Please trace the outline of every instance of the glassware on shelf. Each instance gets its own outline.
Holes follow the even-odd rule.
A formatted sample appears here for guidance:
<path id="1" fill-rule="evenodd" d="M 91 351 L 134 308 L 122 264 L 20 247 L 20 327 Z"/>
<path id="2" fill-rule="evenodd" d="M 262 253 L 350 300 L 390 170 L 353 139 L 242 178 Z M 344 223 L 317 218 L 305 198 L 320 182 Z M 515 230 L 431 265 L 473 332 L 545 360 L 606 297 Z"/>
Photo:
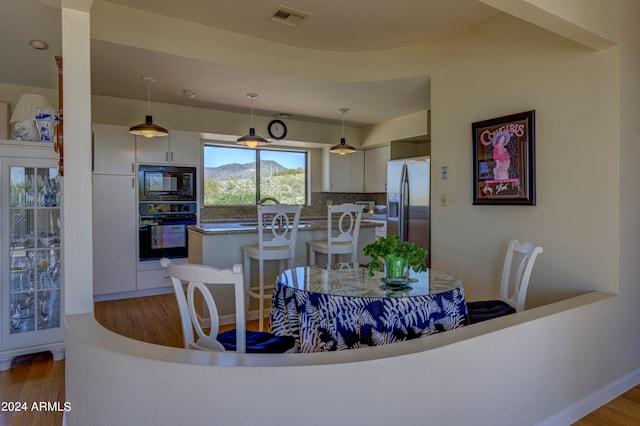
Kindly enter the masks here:
<path id="1" fill-rule="evenodd" d="M 31 292 L 27 293 L 16 293 L 10 295 L 10 306 L 11 310 L 10 327 L 11 334 L 33 331 L 35 330 L 35 312 L 34 308 L 35 302 L 34 294 Z"/>
<path id="2" fill-rule="evenodd" d="M 37 323 L 37 328 L 40 329 L 56 328 L 60 326 L 60 290 L 56 289 L 54 290 L 38 291 L 38 298 Z"/>

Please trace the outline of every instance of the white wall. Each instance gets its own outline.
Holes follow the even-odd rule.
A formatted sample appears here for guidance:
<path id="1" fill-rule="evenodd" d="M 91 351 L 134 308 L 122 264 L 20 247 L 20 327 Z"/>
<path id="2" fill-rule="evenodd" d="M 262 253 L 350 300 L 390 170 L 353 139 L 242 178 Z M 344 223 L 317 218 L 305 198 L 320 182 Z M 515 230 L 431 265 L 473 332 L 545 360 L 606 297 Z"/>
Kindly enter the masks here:
<path id="1" fill-rule="evenodd" d="M 432 76 L 432 162 L 434 177 L 432 184 L 433 200 L 439 200 L 442 193 L 448 195 L 448 205 L 444 208 L 437 201 L 432 204 L 432 256 L 433 266 L 458 274 L 463 279 L 469 300 L 497 296 L 502 261 L 508 240 L 514 238 L 536 242 L 545 249 L 538 258 L 529 289 L 527 306 L 537 306 L 588 290 L 619 291 L 619 215 L 620 107 L 620 51 L 618 47 L 596 52 L 504 15 L 500 15 L 473 31 L 477 55 L 464 64 Z M 537 206 L 472 206 L 472 155 L 471 122 L 535 109 Z M 448 180 L 438 179 L 441 166 L 448 166 Z"/>

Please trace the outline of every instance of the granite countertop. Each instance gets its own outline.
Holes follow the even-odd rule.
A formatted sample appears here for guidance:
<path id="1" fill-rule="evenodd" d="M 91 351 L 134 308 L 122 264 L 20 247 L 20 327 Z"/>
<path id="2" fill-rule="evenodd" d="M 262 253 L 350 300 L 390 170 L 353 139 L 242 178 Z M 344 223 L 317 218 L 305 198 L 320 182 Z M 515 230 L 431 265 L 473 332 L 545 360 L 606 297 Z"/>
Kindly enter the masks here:
<path id="1" fill-rule="evenodd" d="M 246 219 L 228 218 L 219 220 L 206 222 L 199 225 L 190 225 L 188 229 L 201 234 L 206 235 L 239 234 L 257 233 L 257 219 Z M 322 219 L 312 218 L 301 218 L 299 224 L 298 231 L 316 230 L 320 229 L 327 230 L 327 222 L 326 218 Z M 363 220 L 360 227 L 373 227 L 382 226 L 382 224 L 371 222 L 367 222 Z"/>
<path id="2" fill-rule="evenodd" d="M 387 220 L 387 214 L 375 214 L 364 213 L 362 219 L 363 220 Z"/>

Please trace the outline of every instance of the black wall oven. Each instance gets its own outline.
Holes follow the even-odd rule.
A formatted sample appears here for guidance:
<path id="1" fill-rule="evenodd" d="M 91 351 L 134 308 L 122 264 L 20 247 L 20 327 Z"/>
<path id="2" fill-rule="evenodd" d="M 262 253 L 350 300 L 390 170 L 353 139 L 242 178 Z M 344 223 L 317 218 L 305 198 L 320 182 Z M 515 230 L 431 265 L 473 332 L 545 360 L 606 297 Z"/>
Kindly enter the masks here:
<path id="1" fill-rule="evenodd" d="M 188 226 L 197 224 L 197 203 L 139 203 L 139 260 L 142 261 L 159 259 L 163 257 L 174 258 L 188 258 Z"/>

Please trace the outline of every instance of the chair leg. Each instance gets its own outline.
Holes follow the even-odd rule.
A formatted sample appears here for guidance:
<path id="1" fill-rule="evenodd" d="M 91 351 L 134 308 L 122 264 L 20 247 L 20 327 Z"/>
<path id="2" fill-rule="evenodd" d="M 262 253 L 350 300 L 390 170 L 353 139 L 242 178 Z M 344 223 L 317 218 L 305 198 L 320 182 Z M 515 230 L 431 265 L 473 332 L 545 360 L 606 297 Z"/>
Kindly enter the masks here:
<path id="1" fill-rule="evenodd" d="M 264 324 L 264 262 L 261 258 L 259 261 L 259 331 L 263 332 Z"/>
<path id="2" fill-rule="evenodd" d="M 250 302 L 252 296 L 249 294 L 250 286 L 250 258 L 245 253 L 244 258 L 244 262 L 243 271 L 244 275 L 245 297 L 245 318 L 249 310 L 249 306 Z"/>
<path id="3" fill-rule="evenodd" d="M 309 247 L 309 265 L 315 265 L 315 252 L 312 247 Z"/>

